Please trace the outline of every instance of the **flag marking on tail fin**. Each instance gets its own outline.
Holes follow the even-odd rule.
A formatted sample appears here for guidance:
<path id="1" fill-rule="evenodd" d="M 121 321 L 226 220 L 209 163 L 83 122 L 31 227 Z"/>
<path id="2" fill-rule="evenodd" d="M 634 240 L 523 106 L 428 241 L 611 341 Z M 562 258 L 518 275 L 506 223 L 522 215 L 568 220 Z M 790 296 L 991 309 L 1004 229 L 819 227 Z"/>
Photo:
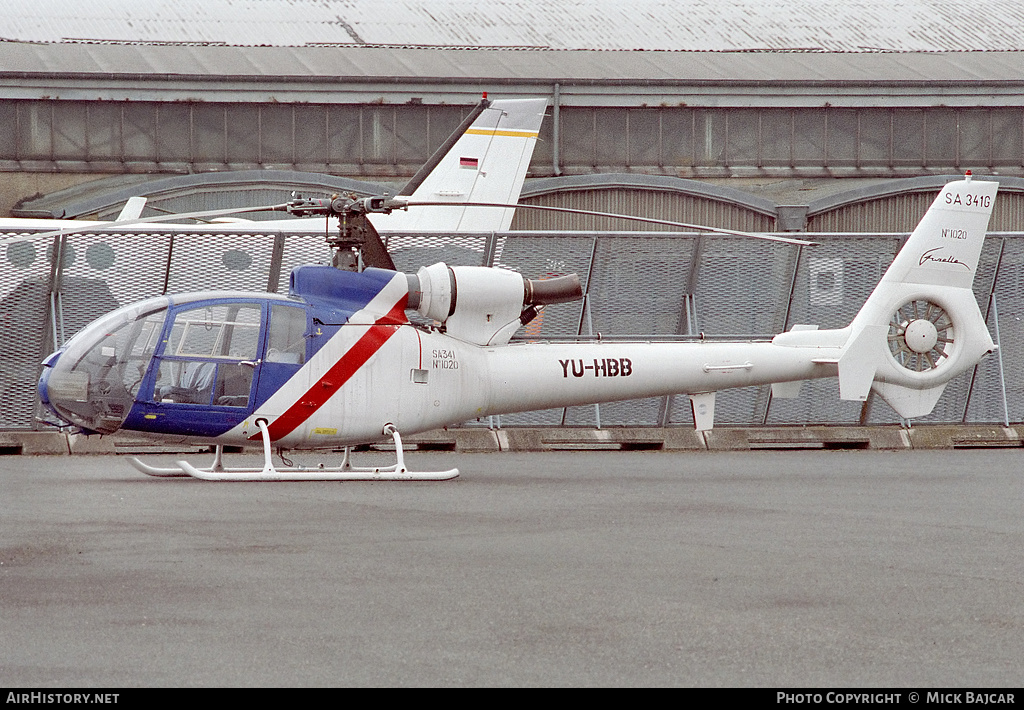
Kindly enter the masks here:
<path id="1" fill-rule="evenodd" d="M 536 131 L 520 130 L 496 129 L 482 128 L 471 128 L 466 131 L 466 134 L 504 137 L 537 138 L 540 133 Z"/>

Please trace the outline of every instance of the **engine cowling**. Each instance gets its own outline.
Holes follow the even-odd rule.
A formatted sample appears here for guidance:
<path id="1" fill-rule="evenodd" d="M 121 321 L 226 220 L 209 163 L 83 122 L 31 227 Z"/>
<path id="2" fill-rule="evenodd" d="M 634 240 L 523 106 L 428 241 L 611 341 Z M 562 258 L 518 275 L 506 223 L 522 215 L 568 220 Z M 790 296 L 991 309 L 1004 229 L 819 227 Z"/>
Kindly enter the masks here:
<path id="1" fill-rule="evenodd" d="M 533 319 L 544 305 L 582 299 L 582 289 L 578 276 L 574 274 L 545 280 L 530 280 L 515 272 L 497 268 L 469 266 L 450 267 L 442 262 L 419 269 L 415 276 L 409 275 L 409 307 L 426 317 L 443 324 L 448 335 L 480 345 L 506 344 L 518 328 Z"/>

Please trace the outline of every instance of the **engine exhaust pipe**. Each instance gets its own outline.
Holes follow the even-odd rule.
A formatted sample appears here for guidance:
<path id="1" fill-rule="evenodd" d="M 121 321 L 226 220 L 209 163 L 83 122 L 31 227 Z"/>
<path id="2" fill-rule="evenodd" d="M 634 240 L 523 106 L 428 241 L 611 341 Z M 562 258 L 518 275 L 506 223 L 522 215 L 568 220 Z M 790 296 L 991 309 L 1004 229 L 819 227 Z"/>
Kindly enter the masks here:
<path id="1" fill-rule="evenodd" d="M 563 276 L 544 280 L 524 279 L 524 286 L 525 290 L 524 301 L 524 306 L 537 305 L 547 305 L 574 301 L 579 300 L 583 297 L 581 282 L 577 274 L 571 274 Z"/>

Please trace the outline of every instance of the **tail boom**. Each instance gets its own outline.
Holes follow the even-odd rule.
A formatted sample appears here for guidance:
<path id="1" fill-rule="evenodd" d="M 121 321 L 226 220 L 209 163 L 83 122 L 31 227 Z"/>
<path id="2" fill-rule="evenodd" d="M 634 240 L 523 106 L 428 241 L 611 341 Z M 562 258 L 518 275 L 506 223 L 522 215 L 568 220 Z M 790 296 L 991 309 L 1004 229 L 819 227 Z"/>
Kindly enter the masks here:
<path id="1" fill-rule="evenodd" d="M 779 346 L 770 342 L 691 343 L 624 342 L 592 344 L 526 344 L 480 350 L 479 369 L 491 385 L 478 390 L 485 399 L 471 416 L 478 416 L 678 394 L 704 394 L 730 388 L 814 379 L 835 376 L 839 349 L 805 349 Z M 824 353 L 826 362 L 817 361 Z"/>

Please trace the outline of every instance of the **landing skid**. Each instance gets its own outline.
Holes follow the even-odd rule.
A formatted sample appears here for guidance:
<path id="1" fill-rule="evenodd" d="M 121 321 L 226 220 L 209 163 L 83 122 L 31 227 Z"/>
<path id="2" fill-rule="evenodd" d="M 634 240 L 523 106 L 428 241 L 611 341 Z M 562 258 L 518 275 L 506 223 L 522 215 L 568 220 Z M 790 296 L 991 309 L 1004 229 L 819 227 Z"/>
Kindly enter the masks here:
<path id="1" fill-rule="evenodd" d="M 139 471 L 148 475 L 160 477 L 192 477 L 205 480 L 224 481 L 431 481 L 453 479 L 459 475 L 458 468 L 434 472 L 412 472 L 405 465 L 403 447 L 399 433 L 393 425 L 386 425 L 383 432 L 392 436 L 395 444 L 397 460 L 395 465 L 384 467 L 353 467 L 350 462 L 350 448 L 346 447 L 341 465 L 336 467 L 314 467 L 288 466 L 276 469 L 272 461 L 270 439 L 267 423 L 261 419 L 257 423 L 261 430 L 264 455 L 264 465 L 262 469 L 250 468 L 224 468 L 223 463 L 223 447 L 217 446 L 213 463 L 209 467 L 197 468 L 185 461 L 177 461 L 175 468 L 159 468 L 150 466 L 133 457 L 128 462 Z"/>
<path id="2" fill-rule="evenodd" d="M 134 468 L 144 474 L 156 477 L 188 477 L 191 475 L 178 466 L 166 468 L 156 467 L 151 466 L 145 463 L 136 457 L 129 457 L 127 460 Z M 198 470 L 209 472 L 222 472 L 226 470 L 235 471 L 239 469 L 225 469 L 223 466 L 223 446 L 218 445 L 215 449 L 214 460 L 210 467 Z"/>

